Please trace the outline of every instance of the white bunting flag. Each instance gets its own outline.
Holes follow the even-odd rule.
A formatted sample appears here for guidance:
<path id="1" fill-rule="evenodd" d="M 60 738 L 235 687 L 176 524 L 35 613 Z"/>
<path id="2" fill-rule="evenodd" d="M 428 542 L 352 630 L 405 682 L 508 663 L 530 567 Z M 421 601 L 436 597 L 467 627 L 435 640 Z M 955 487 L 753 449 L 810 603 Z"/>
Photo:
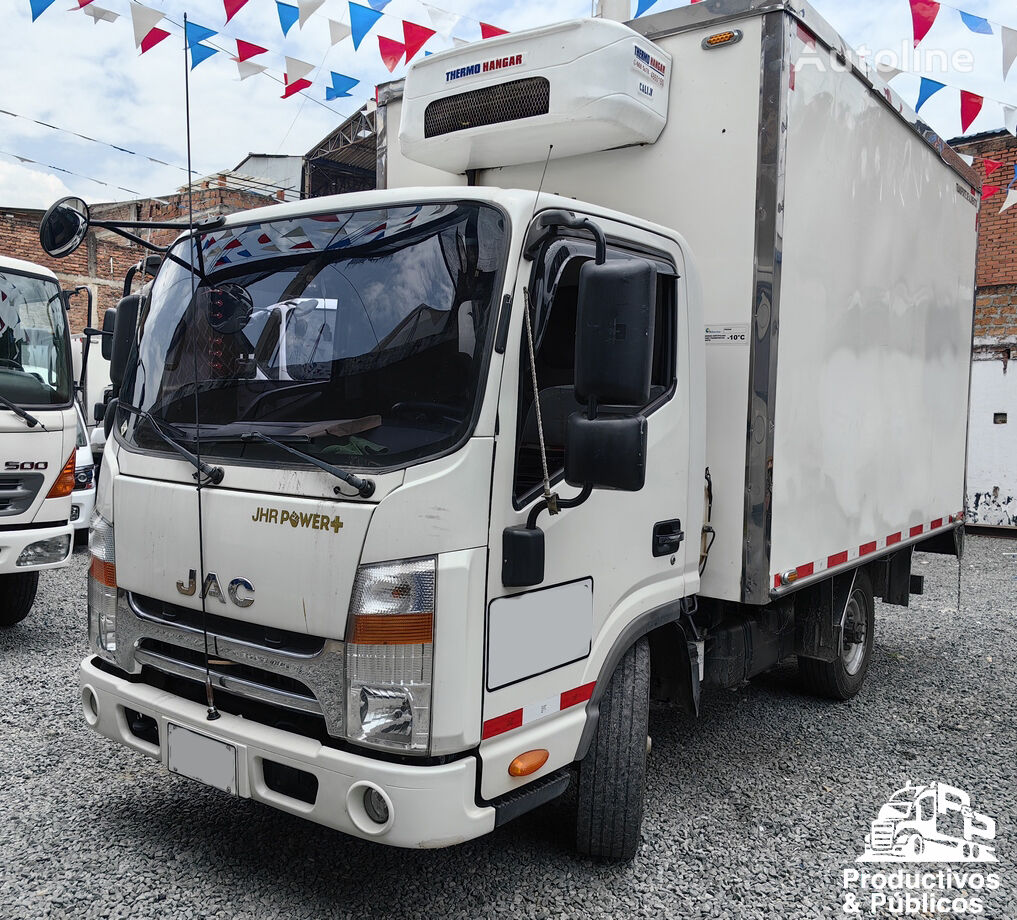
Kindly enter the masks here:
<path id="1" fill-rule="evenodd" d="M 242 81 L 253 75 L 261 73 L 267 69 L 265 65 L 258 64 L 250 61 L 236 61 L 237 66 L 240 79 Z"/>
<path id="2" fill-rule="evenodd" d="M 961 154 L 960 157 L 969 167 L 973 167 L 974 163 L 974 156 Z"/>
<path id="3" fill-rule="evenodd" d="M 99 21 L 114 22 L 119 18 L 119 14 L 113 11 L 99 7 L 93 4 L 90 4 L 80 10 L 93 19 L 94 23 L 98 23 Z M 78 6 L 70 10 L 72 11 L 78 9 Z"/>
<path id="4" fill-rule="evenodd" d="M 299 25 L 301 29 L 306 22 L 308 18 L 312 15 L 324 4 L 324 0 L 298 0 L 298 11 Z"/>
<path id="5" fill-rule="evenodd" d="M 471 43 L 458 37 L 452 37 L 453 47 L 463 47 Z"/>
<path id="6" fill-rule="evenodd" d="M 1005 126 L 1007 131 L 1017 137 L 1017 107 L 1002 104 Z"/>
<path id="7" fill-rule="evenodd" d="M 292 83 L 304 78 L 315 69 L 315 65 L 293 58 L 285 56 L 286 66 L 286 83 Z"/>
<path id="8" fill-rule="evenodd" d="M 461 17 L 457 14 L 448 12 L 431 6 L 425 3 L 423 5 L 435 31 L 444 37 L 451 37 L 452 32 L 460 21 Z"/>
<path id="9" fill-rule="evenodd" d="M 335 20 L 329 19 L 330 36 L 332 45 L 338 44 L 351 34 L 351 29 L 349 25 Z"/>
<path id="10" fill-rule="evenodd" d="M 1002 44 L 1003 66 L 1003 77 L 1005 81 L 1017 57 L 1017 31 L 1002 25 Z"/>
<path id="11" fill-rule="evenodd" d="M 899 69 L 891 65 L 883 63 L 877 62 L 875 66 L 878 74 L 884 81 L 888 83 L 903 72 Z"/>
<path id="12" fill-rule="evenodd" d="M 144 39 L 149 33 L 164 17 L 163 13 L 145 6 L 132 0 L 130 7 L 136 47 L 140 48 Z"/>
<path id="13" fill-rule="evenodd" d="M 1001 208 L 999 213 L 1002 213 L 1017 204 L 1017 189 L 1011 189 L 1007 194 L 1006 200 Z"/>

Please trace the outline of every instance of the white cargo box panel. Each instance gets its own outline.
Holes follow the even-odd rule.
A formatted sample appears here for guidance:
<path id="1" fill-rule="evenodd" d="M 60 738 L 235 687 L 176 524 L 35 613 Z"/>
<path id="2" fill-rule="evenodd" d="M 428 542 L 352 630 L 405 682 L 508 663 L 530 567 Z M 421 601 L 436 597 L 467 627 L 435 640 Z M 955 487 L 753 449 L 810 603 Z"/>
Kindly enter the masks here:
<path id="1" fill-rule="evenodd" d="M 657 141 L 666 122 L 672 57 L 624 24 L 600 19 L 571 21 L 521 33 L 501 36 L 420 59 L 410 67 L 405 79 L 398 136 L 403 157 L 458 175 L 470 169 L 545 161 L 551 144 L 553 159 Z"/>

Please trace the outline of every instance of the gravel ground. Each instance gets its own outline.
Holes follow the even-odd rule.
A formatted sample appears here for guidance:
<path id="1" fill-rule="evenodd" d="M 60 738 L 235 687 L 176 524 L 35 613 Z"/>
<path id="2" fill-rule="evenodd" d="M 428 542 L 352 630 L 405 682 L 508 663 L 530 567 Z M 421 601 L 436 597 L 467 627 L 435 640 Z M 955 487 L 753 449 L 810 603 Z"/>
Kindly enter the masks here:
<path id="1" fill-rule="evenodd" d="M 629 866 L 603 866 L 571 856 L 569 802 L 563 799 L 472 843 L 446 851 L 400 851 L 352 839 L 249 802 L 239 802 L 189 781 L 166 775 L 149 760 L 90 733 L 79 713 L 74 670 L 84 653 L 85 554 L 79 551 L 70 568 L 44 574 L 36 607 L 24 623 L 0 636 L 0 917 L 308 917 L 611 917 L 758 918 L 841 917 L 841 874 L 862 850 L 864 835 L 880 804 L 907 780 L 943 781 L 971 791 L 976 809 L 997 817 L 1000 890 L 985 897 L 985 918 L 1017 918 L 1017 715 L 1017 541 L 971 537 L 965 559 L 962 614 L 957 616 L 957 562 L 943 557 L 916 555 L 916 572 L 926 575 L 926 594 L 909 609 L 879 607 L 873 668 L 862 694 L 849 704 L 834 705 L 797 694 L 793 669 L 784 669 L 733 691 L 709 695 L 698 722 L 661 707 L 651 714 L 652 749 L 642 849 Z"/>

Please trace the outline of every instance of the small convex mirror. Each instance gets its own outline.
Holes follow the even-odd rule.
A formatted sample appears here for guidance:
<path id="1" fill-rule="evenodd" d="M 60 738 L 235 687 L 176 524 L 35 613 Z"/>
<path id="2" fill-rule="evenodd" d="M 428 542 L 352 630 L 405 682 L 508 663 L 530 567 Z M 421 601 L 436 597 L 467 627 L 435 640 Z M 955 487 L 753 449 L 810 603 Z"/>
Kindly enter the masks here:
<path id="1" fill-rule="evenodd" d="M 90 220 L 89 210 L 85 202 L 77 197 L 67 197 L 58 201 L 47 210 L 40 224 L 40 243 L 43 250 L 49 255 L 55 258 L 63 258 L 74 252 L 80 245 L 88 232 Z"/>
<path id="2" fill-rule="evenodd" d="M 253 300 L 248 291 L 241 285 L 227 282 L 213 287 L 200 288 L 196 294 L 196 307 L 204 311 L 210 327 L 216 332 L 226 334 L 233 334 L 241 332 L 250 320 L 253 312 Z"/>

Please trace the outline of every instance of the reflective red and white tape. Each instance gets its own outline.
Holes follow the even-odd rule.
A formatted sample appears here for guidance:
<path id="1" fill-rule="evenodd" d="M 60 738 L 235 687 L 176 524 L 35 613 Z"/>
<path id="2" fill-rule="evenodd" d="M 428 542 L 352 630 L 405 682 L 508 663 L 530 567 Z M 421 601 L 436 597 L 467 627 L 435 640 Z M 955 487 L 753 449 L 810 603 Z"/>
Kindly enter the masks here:
<path id="1" fill-rule="evenodd" d="M 774 588 L 780 588 L 822 572 L 878 552 L 900 543 L 904 540 L 917 538 L 941 528 L 947 524 L 960 523 L 964 518 L 964 512 L 932 520 L 929 524 L 919 524 L 851 549 L 847 549 L 818 560 L 801 565 L 788 572 L 774 574 Z M 793 577 L 787 577 L 793 573 Z"/>
<path id="2" fill-rule="evenodd" d="M 559 696 L 537 703 L 532 704 L 497 717 L 487 720 L 483 724 L 482 739 L 486 740 L 547 716 L 586 702 L 591 698 L 595 685 L 595 681 L 573 689 L 562 692 Z"/>

